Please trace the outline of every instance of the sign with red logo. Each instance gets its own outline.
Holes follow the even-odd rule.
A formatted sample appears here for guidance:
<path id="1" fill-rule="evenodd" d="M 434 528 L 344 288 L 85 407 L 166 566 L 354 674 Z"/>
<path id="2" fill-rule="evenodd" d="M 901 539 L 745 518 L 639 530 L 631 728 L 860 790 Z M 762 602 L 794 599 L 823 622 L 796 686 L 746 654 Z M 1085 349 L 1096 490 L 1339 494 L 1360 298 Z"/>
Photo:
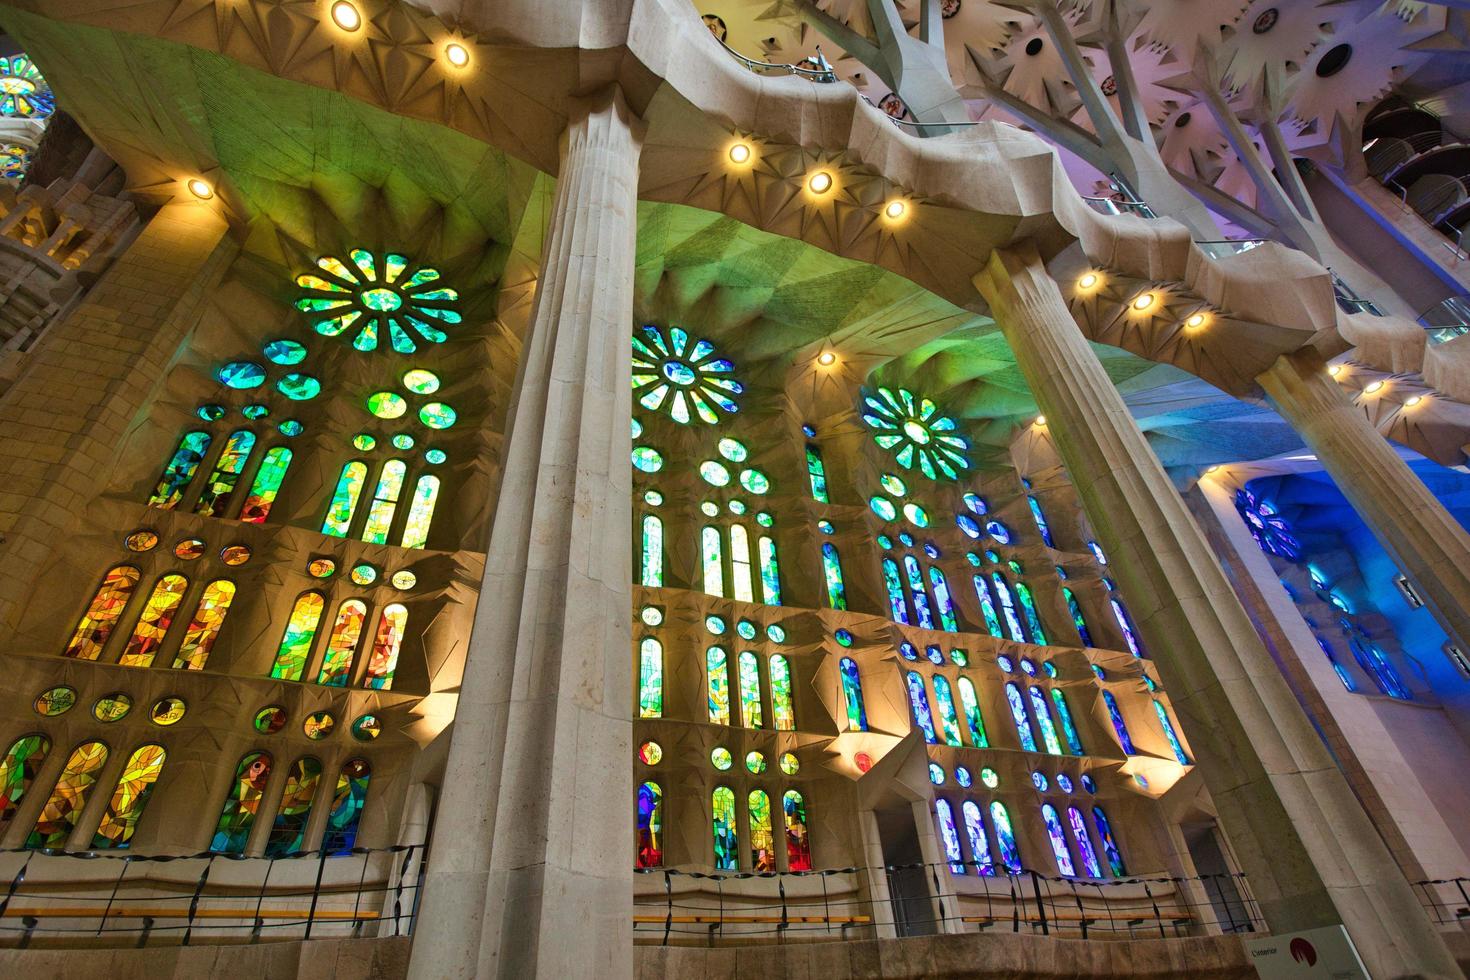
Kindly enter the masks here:
<path id="1" fill-rule="evenodd" d="M 1278 936 L 1247 939 L 1244 944 L 1253 966 L 1262 980 L 1370 980 L 1369 975 L 1362 963 L 1344 927 L 1338 925 Z"/>

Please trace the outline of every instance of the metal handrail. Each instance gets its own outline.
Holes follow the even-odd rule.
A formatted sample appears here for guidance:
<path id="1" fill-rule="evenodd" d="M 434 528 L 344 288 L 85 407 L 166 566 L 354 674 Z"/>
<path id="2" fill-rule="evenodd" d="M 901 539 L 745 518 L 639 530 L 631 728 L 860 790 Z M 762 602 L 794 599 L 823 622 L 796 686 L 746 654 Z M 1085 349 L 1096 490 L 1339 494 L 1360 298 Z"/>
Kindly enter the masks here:
<path id="1" fill-rule="evenodd" d="M 734 49 L 723 40 L 711 33 L 710 37 L 749 70 L 758 74 L 764 74 L 772 70 L 783 70 L 785 74 L 794 75 L 819 83 L 832 83 L 838 80 L 833 70 L 817 46 L 817 57 L 822 68 L 816 70 L 803 68 L 796 64 L 774 63 L 754 60 Z"/>

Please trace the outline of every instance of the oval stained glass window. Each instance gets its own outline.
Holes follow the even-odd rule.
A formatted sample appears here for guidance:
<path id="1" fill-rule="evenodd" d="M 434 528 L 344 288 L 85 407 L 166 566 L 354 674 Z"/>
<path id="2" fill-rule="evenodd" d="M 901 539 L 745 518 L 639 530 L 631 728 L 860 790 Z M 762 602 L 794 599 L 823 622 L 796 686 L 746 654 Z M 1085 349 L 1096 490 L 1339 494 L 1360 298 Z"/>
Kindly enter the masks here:
<path id="1" fill-rule="evenodd" d="M 927 527 L 929 524 L 929 519 L 926 511 L 916 503 L 908 503 L 903 506 L 903 511 L 906 518 L 917 527 Z"/>
<path id="2" fill-rule="evenodd" d="M 408 407 L 405 398 L 393 392 L 380 391 L 370 395 L 367 400 L 368 410 L 376 417 L 386 419 L 394 419 L 402 417 L 406 412 Z"/>
<path id="3" fill-rule="evenodd" d="M 45 691 L 37 697 L 34 703 L 34 710 L 42 716 L 53 717 L 63 714 L 68 711 L 75 705 L 77 699 L 76 690 L 68 686 L 58 686 Z"/>
<path id="4" fill-rule="evenodd" d="M 391 442 L 394 448 L 404 451 L 411 450 L 415 444 L 413 437 L 406 433 L 399 433 L 392 437 Z"/>
<path id="5" fill-rule="evenodd" d="M 309 561 L 307 567 L 308 574 L 315 578 L 328 578 L 335 574 L 336 568 L 336 562 L 330 558 L 314 558 Z"/>
<path id="6" fill-rule="evenodd" d="M 186 704 L 181 698 L 174 696 L 169 696 L 158 700 L 153 705 L 150 711 L 150 719 L 153 723 L 162 727 L 167 727 L 176 723 L 184 717 L 187 709 Z"/>
<path id="7" fill-rule="evenodd" d="M 203 420 L 207 422 L 217 421 L 225 416 L 228 413 L 224 406 L 213 403 L 209 403 L 200 406 L 196 411 L 196 415 Z"/>
<path id="8" fill-rule="evenodd" d="M 968 769 L 963 766 L 957 766 L 954 771 L 956 783 L 965 789 L 972 785 L 972 777 Z"/>
<path id="9" fill-rule="evenodd" d="M 663 459 L 660 453 L 651 447 L 639 446 L 632 449 L 632 465 L 641 471 L 651 473 L 659 471 L 663 465 Z"/>
<path id="10" fill-rule="evenodd" d="M 980 776 L 981 782 L 987 787 L 993 789 L 997 787 L 999 783 L 999 778 L 997 773 L 992 768 L 986 767 L 981 769 Z"/>
<path id="11" fill-rule="evenodd" d="M 376 567 L 367 563 L 359 563 L 353 567 L 350 573 L 350 578 L 353 583 L 362 586 L 372 585 L 378 579 L 378 571 Z"/>
<path id="12" fill-rule="evenodd" d="M 381 734 L 382 724 L 376 715 L 370 714 L 364 714 L 356 719 L 351 726 L 352 736 L 357 740 L 366 742 L 374 740 Z"/>
<path id="13" fill-rule="evenodd" d="M 137 552 L 147 552 L 158 545 L 159 537 L 157 533 L 148 529 L 140 529 L 129 534 L 125 540 L 125 545 L 129 550 Z"/>
<path id="14" fill-rule="evenodd" d="M 287 419 L 278 424 L 278 430 L 283 436 L 292 437 L 299 435 L 304 431 L 304 427 L 302 423 L 295 419 Z"/>
<path id="15" fill-rule="evenodd" d="M 132 706 L 132 700 L 130 696 L 121 692 L 115 692 L 102 697 L 94 704 L 93 713 L 97 720 L 104 723 L 110 723 L 120 720 L 128 714 Z"/>
<path id="16" fill-rule="evenodd" d="M 649 605 L 643 608 L 640 613 L 640 618 L 643 623 L 649 626 L 654 627 L 661 625 L 664 617 L 662 611 L 657 607 Z"/>
<path id="17" fill-rule="evenodd" d="M 246 390 L 258 387 L 265 381 L 266 372 L 263 366 L 257 363 L 248 361 L 237 361 L 227 363 L 218 369 L 216 376 L 219 381 L 231 388 Z"/>
<path id="18" fill-rule="evenodd" d="M 731 479 L 729 471 L 725 466 L 715 461 L 704 461 L 699 466 L 699 475 L 708 483 L 717 487 L 722 487 L 728 485 Z"/>
<path id="19" fill-rule="evenodd" d="M 292 365 L 297 364 L 304 360 L 307 354 L 307 350 L 305 346 L 294 340 L 282 338 L 270 341 L 264 346 L 263 351 L 265 357 L 272 362 L 281 365 Z"/>
<path id="20" fill-rule="evenodd" d="M 452 407 L 445 403 L 439 402 L 432 402 L 423 406 L 419 412 L 419 419 L 427 427 L 439 430 L 446 429 L 454 425 L 457 419 L 457 413 Z"/>
<path id="21" fill-rule="evenodd" d="M 308 715 L 303 724 L 303 732 L 309 740 L 321 740 L 327 738 L 335 727 L 335 717 L 328 711 L 319 711 Z"/>
<path id="22" fill-rule="evenodd" d="M 639 753 L 639 759 L 643 764 L 651 766 L 658 764 L 664 755 L 661 746 L 656 741 L 647 741 L 640 746 Z"/>
<path id="23" fill-rule="evenodd" d="M 998 542 L 1002 544 L 1008 544 L 1011 540 L 1011 536 L 1009 531 L 1004 525 L 997 521 L 992 520 L 985 523 L 985 529 L 988 534 Z"/>
<path id="24" fill-rule="evenodd" d="M 763 752 L 757 751 L 751 751 L 746 754 L 745 762 L 746 768 L 750 773 L 758 775 L 766 771 L 767 765 Z"/>
<path id="25" fill-rule="evenodd" d="M 754 639 L 756 635 L 756 628 L 754 624 L 747 620 L 740 620 L 737 624 L 736 630 L 738 635 L 742 638 L 748 640 Z"/>
<path id="26" fill-rule="evenodd" d="M 255 715 L 252 723 L 255 730 L 262 734 L 273 734 L 280 731 L 285 725 L 287 720 L 287 713 L 284 707 L 280 705 L 273 705 L 260 709 Z"/>
<path id="27" fill-rule="evenodd" d="M 905 495 L 907 490 L 905 482 L 899 477 L 893 474 L 882 474 L 879 481 L 882 488 L 889 494 L 897 497 L 901 497 Z"/>
<path id="28" fill-rule="evenodd" d="M 746 469 L 741 472 L 739 477 L 741 485 L 749 492 L 756 495 L 764 495 L 769 491 L 770 487 L 769 479 L 761 471 L 753 469 Z"/>
<path id="29" fill-rule="evenodd" d="M 874 496 L 870 498 L 869 505 L 873 512 L 886 521 L 891 521 L 896 519 L 897 511 L 892 502 L 883 497 Z"/>
<path id="30" fill-rule="evenodd" d="M 800 766 L 798 758 L 794 753 L 788 752 L 784 752 L 780 757 L 779 762 L 779 766 L 782 772 L 787 775 L 796 775 L 799 771 Z"/>
<path id="31" fill-rule="evenodd" d="M 978 524 L 974 519 L 967 515 L 962 514 L 956 516 L 956 523 L 963 533 L 971 538 L 978 538 L 980 534 L 980 528 Z"/>
<path id="32" fill-rule="evenodd" d="M 987 513 L 988 508 L 983 498 L 972 492 L 968 492 L 963 495 L 963 501 L 968 509 L 973 513 L 977 515 L 983 515 Z"/>
<path id="33" fill-rule="evenodd" d="M 309 375 L 298 373 L 288 373 L 278 380 L 276 384 L 276 389 L 291 400 L 302 401 L 313 399 L 321 393 L 321 384 L 319 380 Z"/>
<path id="34" fill-rule="evenodd" d="M 401 591 L 408 590 L 414 588 L 417 583 L 417 578 L 415 573 L 407 569 L 403 569 L 393 573 L 390 580 L 393 587 Z"/>
<path id="35" fill-rule="evenodd" d="M 372 450 L 376 447 L 377 441 L 375 437 L 366 433 L 360 433 L 353 436 L 352 440 L 352 444 L 354 448 L 360 451 L 367 452 Z"/>
<path id="36" fill-rule="evenodd" d="M 938 763 L 930 762 L 928 767 L 931 783 L 935 785 L 942 785 L 945 781 L 946 777 L 945 770 Z"/>
<path id="37" fill-rule="evenodd" d="M 269 407 L 263 404 L 250 404 L 241 409 L 242 415 L 248 419 L 253 421 L 267 417 L 270 412 Z"/>
<path id="38" fill-rule="evenodd" d="M 708 632 L 714 635 L 722 635 L 726 630 L 726 625 L 723 619 L 717 616 L 706 616 L 705 622 L 705 626 Z"/>
<path id="39" fill-rule="evenodd" d="M 735 439 L 727 437 L 720 440 L 717 447 L 721 455 L 729 461 L 738 463 L 744 461 L 749 454 L 744 444 Z"/>
<path id="40" fill-rule="evenodd" d="M 786 638 L 786 631 L 780 625 L 772 624 L 767 626 L 766 631 L 768 638 L 775 643 L 783 643 Z"/>
<path id="41" fill-rule="evenodd" d="M 226 546 L 220 553 L 221 562 L 230 566 L 237 566 L 248 562 L 252 556 L 252 551 L 248 546 L 241 544 Z"/>
<path id="42" fill-rule="evenodd" d="M 433 448 L 426 451 L 425 458 L 428 463 L 436 465 L 445 462 L 447 458 L 447 454 L 442 450 L 437 448 Z"/>
<path id="43" fill-rule="evenodd" d="M 198 538 L 186 538 L 177 543 L 174 549 L 175 556 L 183 561 L 195 560 L 203 556 L 207 547 L 205 542 Z"/>
<path id="44" fill-rule="evenodd" d="M 402 380 L 405 387 L 416 394 L 432 394 L 440 389 L 440 378 L 432 372 L 425 369 L 411 369 L 404 374 Z"/>
<path id="45" fill-rule="evenodd" d="M 716 747 L 711 752 L 710 756 L 712 765 L 718 770 L 723 771 L 730 769 L 733 763 L 733 757 L 729 750 L 723 747 Z"/>

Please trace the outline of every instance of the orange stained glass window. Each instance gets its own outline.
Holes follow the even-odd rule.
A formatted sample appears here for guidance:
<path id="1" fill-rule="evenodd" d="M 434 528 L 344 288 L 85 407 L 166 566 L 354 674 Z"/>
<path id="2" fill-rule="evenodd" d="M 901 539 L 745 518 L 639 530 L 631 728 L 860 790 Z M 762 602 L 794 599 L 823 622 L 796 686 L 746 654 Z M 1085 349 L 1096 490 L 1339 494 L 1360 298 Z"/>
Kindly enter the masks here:
<path id="1" fill-rule="evenodd" d="M 245 430 L 238 430 L 230 435 L 195 505 L 195 512 L 205 516 L 225 516 L 236 491 L 240 475 L 244 469 L 256 441 L 255 433 Z"/>
<path id="2" fill-rule="evenodd" d="M 150 744 L 139 747 L 129 759 L 110 800 L 108 808 L 92 842 L 92 848 L 124 848 L 128 846 L 165 762 L 166 753 L 161 745 Z"/>
<path id="3" fill-rule="evenodd" d="M 50 738 L 38 733 L 24 736 L 14 742 L 0 761 L 0 827 L 4 827 L 13 816 L 21 800 L 30 787 L 46 758 L 51 746 Z"/>
<path id="4" fill-rule="evenodd" d="M 140 578 L 140 571 L 133 566 L 122 565 L 110 569 L 105 575 L 102 583 L 63 653 L 64 656 L 85 660 L 96 660 L 105 646 Z"/>
<path id="5" fill-rule="evenodd" d="M 417 481 L 402 539 L 402 547 L 421 548 L 425 547 L 440 487 L 440 481 L 438 477 L 426 474 Z"/>
<path id="6" fill-rule="evenodd" d="M 78 745 L 68 759 L 64 769 L 33 830 L 24 842 L 27 848 L 54 848 L 64 846 L 85 804 L 88 792 L 95 783 L 108 757 L 108 747 L 97 740 Z"/>
<path id="7" fill-rule="evenodd" d="M 787 790 L 783 796 L 783 806 L 787 848 L 788 869 L 792 871 L 812 870 L 811 844 L 808 836 L 806 807 L 801 793 L 795 790 Z"/>
<path id="8" fill-rule="evenodd" d="M 195 609 L 194 615 L 187 628 L 182 643 L 173 663 L 173 668 L 196 670 L 204 669 L 236 591 L 235 583 L 221 579 L 208 584 Z"/>
<path id="9" fill-rule="evenodd" d="M 125 666 L 147 667 L 151 665 L 168 632 L 189 583 L 187 578 L 178 574 L 168 574 L 159 579 L 118 662 Z"/>
<path id="10" fill-rule="evenodd" d="M 388 461 L 383 465 L 363 531 L 362 539 L 367 543 L 382 544 L 386 543 L 402 490 L 406 474 L 406 465 L 401 459 Z"/>
<path id="11" fill-rule="evenodd" d="M 318 685 L 343 687 L 348 683 L 353 657 L 357 648 L 367 613 L 366 604 L 359 599 L 349 599 L 341 604 L 331 631 L 317 680 Z"/>
<path id="12" fill-rule="evenodd" d="M 258 469 L 251 489 L 242 507 L 240 518 L 243 522 L 264 523 L 274 503 L 293 456 L 292 450 L 281 445 L 270 449 L 265 455 Z"/>
<path id="13" fill-rule="evenodd" d="M 407 622 L 407 609 L 402 604 L 394 603 L 385 607 L 381 614 L 368 663 L 364 686 L 368 688 L 386 690 L 391 688 L 400 648 Z"/>
<path id="14" fill-rule="evenodd" d="M 315 758 L 303 757 L 296 760 L 290 768 L 281 803 L 277 809 L 265 851 L 266 857 L 276 857 L 301 851 L 304 847 L 306 827 L 322 771 L 321 763 Z"/>
<path id="15" fill-rule="evenodd" d="M 300 681 L 313 644 L 324 607 L 324 597 L 318 592 L 307 592 L 299 596 L 292 610 L 270 673 L 271 678 Z"/>

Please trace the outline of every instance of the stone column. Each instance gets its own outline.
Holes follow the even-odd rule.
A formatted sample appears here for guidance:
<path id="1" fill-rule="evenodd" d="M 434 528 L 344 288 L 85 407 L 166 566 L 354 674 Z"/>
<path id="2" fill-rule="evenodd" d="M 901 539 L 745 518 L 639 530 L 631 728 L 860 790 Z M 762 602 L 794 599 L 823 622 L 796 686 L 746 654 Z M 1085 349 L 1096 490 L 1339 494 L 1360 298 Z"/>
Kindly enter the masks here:
<path id="1" fill-rule="evenodd" d="M 1470 537 L 1327 372 L 1320 356 L 1309 350 L 1282 356 L 1257 379 L 1281 414 L 1302 437 L 1397 566 L 1417 588 L 1439 623 L 1464 649 L 1470 649 Z"/>
<path id="2" fill-rule="evenodd" d="M 565 137 L 560 175 L 549 223 L 541 277 L 516 384 L 502 463 L 502 479 L 429 859 L 426 888 L 408 975 L 422 980 L 554 977 L 628 978 L 632 972 L 631 590 L 630 347 L 640 131 L 617 89 L 611 89 L 574 112 Z"/>
<path id="3" fill-rule="evenodd" d="M 1017 359 L 1115 572 L 1193 746 L 1221 821 L 1273 932 L 1281 933 L 1343 923 L 1374 977 L 1456 977 L 1460 971 L 1270 658 L 1194 521 L 1084 337 L 1031 242 L 994 252 L 976 280 Z"/>

